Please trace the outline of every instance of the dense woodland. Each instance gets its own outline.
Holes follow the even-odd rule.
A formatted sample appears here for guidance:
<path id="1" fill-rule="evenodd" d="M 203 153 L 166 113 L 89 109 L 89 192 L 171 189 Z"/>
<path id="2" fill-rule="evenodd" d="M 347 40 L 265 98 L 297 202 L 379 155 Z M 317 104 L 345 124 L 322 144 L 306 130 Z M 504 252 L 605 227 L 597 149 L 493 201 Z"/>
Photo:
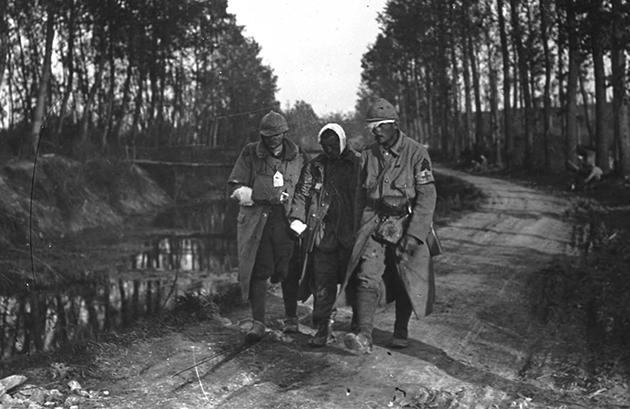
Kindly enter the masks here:
<path id="1" fill-rule="evenodd" d="M 444 158 L 457 159 L 467 152 L 483 152 L 498 166 L 562 169 L 566 160 L 575 161 L 577 146 L 592 147 L 595 160 L 603 170 L 630 174 L 630 136 L 627 97 L 630 3 L 619 0 L 390 0 L 380 16 L 381 32 L 363 57 L 362 84 L 358 92 L 356 112 L 318 118 L 306 100 L 283 108 L 292 126 L 292 135 L 309 149 L 316 148 L 315 134 L 324 121 L 342 121 L 353 139 L 365 132 L 359 123 L 370 99 L 380 95 L 396 103 L 400 110 L 404 127 Z M 272 68 L 262 64 L 256 40 L 245 37 L 234 16 L 227 13 L 227 0 L 0 0 L 0 151 L 5 157 L 33 155 L 37 149 L 74 155 L 128 152 L 136 147 L 155 147 L 205 144 L 211 147 L 236 148 L 255 137 L 258 120 L 268 109 L 281 109 L 275 98 L 276 80 Z"/>
<path id="2" fill-rule="evenodd" d="M 382 31 L 363 59 L 363 86 L 360 92 L 359 109 L 375 94 L 396 101 L 402 112 L 406 126 L 449 158 L 459 157 L 466 149 L 487 152 L 500 166 L 561 169 L 567 159 L 575 162 L 577 145 L 593 148 L 596 163 L 607 173 L 616 164 L 616 170 L 626 175 L 630 174 L 630 137 L 627 96 L 628 67 L 626 62 L 630 36 L 630 2 L 617 0 L 390 0 L 380 18 Z"/>
<path id="3" fill-rule="evenodd" d="M 0 0 L 0 122 L 1 126 L 0 145 L 11 155 L 31 155 L 40 144 L 42 151 L 59 151 L 72 154 L 86 152 L 119 151 L 122 147 L 202 144 L 213 146 L 232 145 L 235 135 L 255 134 L 260 113 L 275 106 L 276 79 L 270 67 L 263 65 L 259 56 L 260 47 L 253 39 L 244 37 L 242 28 L 236 24 L 234 16 L 227 13 L 227 0 Z"/>

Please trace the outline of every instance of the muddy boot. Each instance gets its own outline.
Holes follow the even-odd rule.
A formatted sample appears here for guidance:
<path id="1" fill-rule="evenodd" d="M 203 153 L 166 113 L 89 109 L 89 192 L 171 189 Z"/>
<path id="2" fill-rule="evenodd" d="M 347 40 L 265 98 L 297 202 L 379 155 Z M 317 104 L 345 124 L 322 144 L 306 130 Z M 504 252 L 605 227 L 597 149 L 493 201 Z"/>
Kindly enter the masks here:
<path id="1" fill-rule="evenodd" d="M 298 317 L 287 317 L 284 322 L 283 332 L 286 333 L 299 333 L 299 324 Z"/>
<path id="2" fill-rule="evenodd" d="M 403 286 L 399 291 L 400 291 L 396 296 L 395 322 L 393 336 L 389 344 L 390 348 L 400 349 L 408 347 L 409 344 L 408 339 L 408 325 L 412 312 L 412 307 L 411 302 Z"/>
<path id="3" fill-rule="evenodd" d="M 372 351 L 372 343 L 370 339 L 363 333 L 356 334 L 352 333 L 349 333 L 344 336 L 344 345 L 349 349 L 357 352 L 361 354 L 370 354 Z"/>
<path id="4" fill-rule="evenodd" d="M 332 329 L 332 325 L 333 321 L 329 319 L 326 324 L 320 324 L 316 333 L 309 341 L 309 346 L 317 348 L 322 347 L 329 343 L 334 341 Z"/>
<path id="5" fill-rule="evenodd" d="M 259 341 L 263 338 L 266 329 L 265 324 L 259 321 L 254 320 L 252 323 L 252 326 L 248 332 L 245 337 L 245 341 L 247 344 L 251 344 L 255 343 Z"/>
<path id="6" fill-rule="evenodd" d="M 403 349 L 408 347 L 409 343 L 408 339 L 404 338 L 397 338 L 395 335 L 391 340 L 389 344 L 389 347 L 395 349 Z"/>
<path id="7" fill-rule="evenodd" d="M 349 333 L 344 337 L 344 344 L 350 349 L 362 353 L 370 353 L 372 350 L 372 339 L 373 321 L 376 308 L 377 298 L 377 293 L 375 289 L 358 287 L 356 297 L 356 311 L 355 315 L 358 324 L 359 334 Z"/>

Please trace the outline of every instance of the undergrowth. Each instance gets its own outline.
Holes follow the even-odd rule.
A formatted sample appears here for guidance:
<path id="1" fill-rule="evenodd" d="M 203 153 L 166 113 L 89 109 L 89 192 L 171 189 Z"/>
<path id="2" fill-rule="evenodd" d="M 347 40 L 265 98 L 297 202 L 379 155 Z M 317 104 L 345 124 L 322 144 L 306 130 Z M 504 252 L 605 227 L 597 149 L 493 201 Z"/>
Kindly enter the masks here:
<path id="1" fill-rule="evenodd" d="M 554 265 L 534 276 L 532 304 L 537 317 L 550 328 L 561 326 L 565 328 L 573 326 L 574 344 L 583 343 L 589 355 L 584 368 L 593 377 L 601 375 L 614 376 L 619 374 L 630 378 L 630 296 L 630 231 L 604 221 L 605 214 L 589 208 L 578 218 L 582 223 L 577 225 L 585 231 L 583 239 L 573 245 L 579 248 L 580 256 Z"/>

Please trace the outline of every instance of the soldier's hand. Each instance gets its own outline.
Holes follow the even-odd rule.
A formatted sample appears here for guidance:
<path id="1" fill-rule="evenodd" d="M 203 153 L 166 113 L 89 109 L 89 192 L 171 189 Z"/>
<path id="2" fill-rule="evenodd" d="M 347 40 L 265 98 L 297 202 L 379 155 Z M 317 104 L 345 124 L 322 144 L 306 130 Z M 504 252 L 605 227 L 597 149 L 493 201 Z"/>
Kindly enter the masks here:
<path id="1" fill-rule="evenodd" d="M 396 251 L 398 257 L 400 258 L 406 256 L 413 256 L 419 247 L 423 243 L 413 235 L 405 234 L 400 241 L 397 246 Z"/>
<path id="2" fill-rule="evenodd" d="M 252 189 L 247 186 L 241 186 L 235 190 L 230 197 L 238 201 L 241 206 L 252 206 L 254 203 L 252 199 Z"/>

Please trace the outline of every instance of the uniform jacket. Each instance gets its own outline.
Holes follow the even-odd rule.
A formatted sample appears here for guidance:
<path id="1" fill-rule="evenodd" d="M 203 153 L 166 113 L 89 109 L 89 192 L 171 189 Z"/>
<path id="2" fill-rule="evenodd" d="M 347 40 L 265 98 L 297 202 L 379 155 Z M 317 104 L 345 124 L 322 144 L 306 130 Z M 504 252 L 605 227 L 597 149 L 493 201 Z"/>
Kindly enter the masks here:
<path id="1" fill-rule="evenodd" d="M 307 229 L 303 237 L 302 254 L 303 261 L 314 248 L 319 247 L 326 234 L 332 234 L 326 229 L 331 229 L 340 245 L 349 248 L 353 246 L 356 232 L 358 226 L 360 213 L 357 208 L 357 199 L 360 155 L 347 146 L 337 161 L 341 161 L 334 164 L 326 154 L 320 154 L 306 164 L 303 170 L 297 187 L 289 216 L 290 219 L 298 219 L 307 224 Z M 338 210 L 337 220 L 327 220 L 326 217 L 329 212 L 333 196 L 337 193 L 328 191 L 325 177 L 327 167 L 335 166 L 334 171 L 343 172 L 341 185 L 334 188 L 349 190 L 348 208 Z M 308 284 L 311 271 L 310 267 L 301 278 L 300 287 L 300 300 L 306 300 L 310 294 Z M 333 222 L 336 226 L 330 226 Z"/>
<path id="2" fill-rule="evenodd" d="M 422 243 L 414 249 L 413 254 L 402 254 L 395 264 L 387 267 L 397 270 L 400 275 L 411 300 L 414 311 L 417 317 L 428 315 L 432 310 L 434 295 L 434 277 L 428 248 L 425 241 L 431 227 L 436 199 L 436 194 L 431 162 L 427 151 L 424 147 L 401 132 L 398 141 L 386 151 L 376 143 L 368 147 L 362 154 L 360 169 L 360 183 L 362 200 L 364 204 L 360 225 L 340 295 L 347 289 L 350 278 L 362 258 L 368 238 L 373 235 L 380 221 L 375 204 L 384 197 L 405 197 L 411 202 L 411 213 L 405 233 L 414 236 Z M 385 281 L 385 290 L 389 292 Z M 381 171 L 385 173 L 379 177 Z"/>
<path id="3" fill-rule="evenodd" d="M 301 170 L 305 162 L 305 156 L 298 146 L 289 139 L 285 139 L 282 164 L 279 169 L 274 169 L 269 165 L 271 156 L 269 152 L 261 142 L 250 143 L 243 148 L 233 168 L 228 180 L 228 186 L 231 191 L 243 185 L 253 187 L 256 176 L 271 177 L 278 170 L 283 174 L 284 184 L 283 189 L 288 195 L 288 200 L 284 202 L 285 211 L 288 216 Z M 252 206 L 239 206 L 239 212 L 237 218 L 237 240 L 239 267 L 239 281 L 243 300 L 248 300 L 251 275 L 260 241 L 269 211 L 269 206 L 256 204 Z"/>

